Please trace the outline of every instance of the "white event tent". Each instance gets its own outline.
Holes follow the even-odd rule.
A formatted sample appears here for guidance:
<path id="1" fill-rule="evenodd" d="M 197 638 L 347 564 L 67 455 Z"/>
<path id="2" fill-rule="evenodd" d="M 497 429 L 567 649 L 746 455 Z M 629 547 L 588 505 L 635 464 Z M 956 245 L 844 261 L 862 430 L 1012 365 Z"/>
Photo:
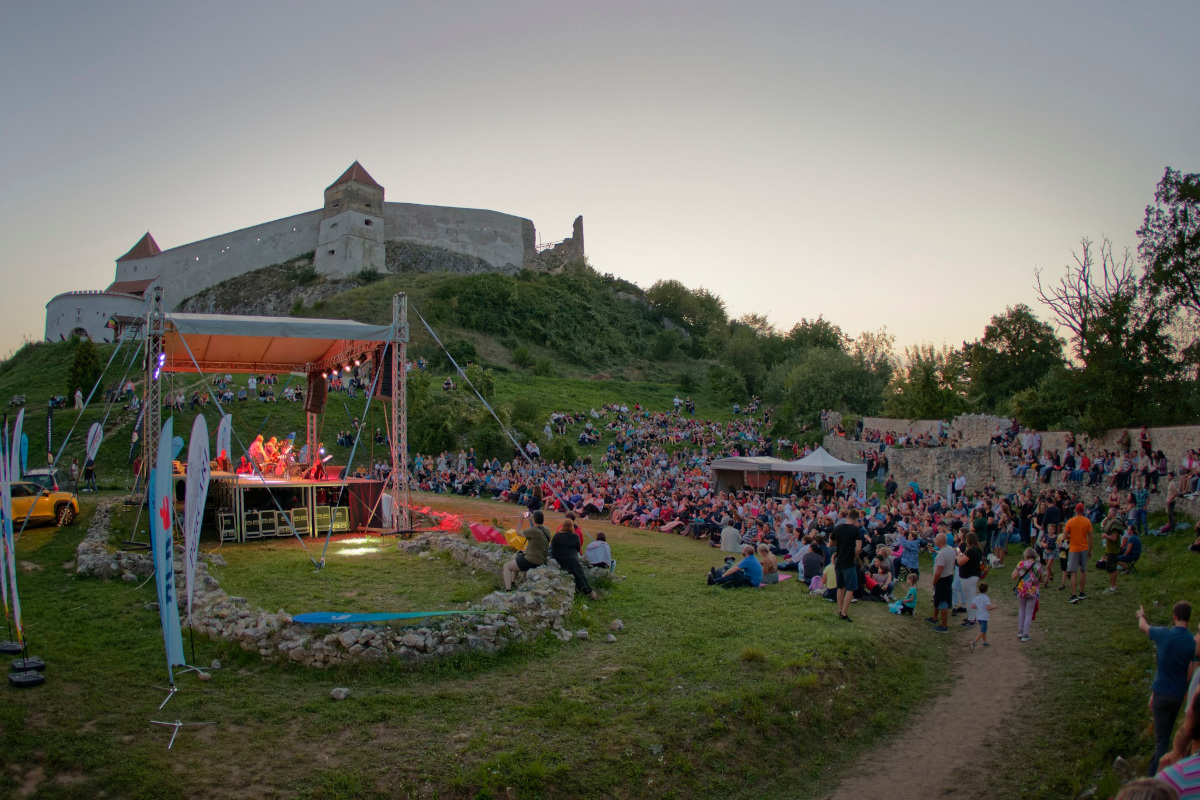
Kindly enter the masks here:
<path id="1" fill-rule="evenodd" d="M 867 472 L 865 463 L 853 463 L 843 461 L 831 455 L 822 447 L 818 447 L 814 452 L 789 464 L 793 471 L 835 477 L 840 476 L 847 480 L 854 479 L 857 483 L 859 499 L 866 499 Z"/>
<path id="2" fill-rule="evenodd" d="M 865 499 L 867 482 L 866 464 L 846 462 L 831 455 L 821 446 L 816 451 L 803 458 L 791 462 L 776 458 L 763 456 L 749 457 L 736 457 L 714 460 L 710 466 L 714 478 L 715 488 L 719 491 L 739 490 L 745 487 L 762 488 L 775 472 L 787 474 L 786 479 L 780 481 L 780 491 L 786 493 L 795 474 L 804 473 L 856 480 L 860 499 Z"/>

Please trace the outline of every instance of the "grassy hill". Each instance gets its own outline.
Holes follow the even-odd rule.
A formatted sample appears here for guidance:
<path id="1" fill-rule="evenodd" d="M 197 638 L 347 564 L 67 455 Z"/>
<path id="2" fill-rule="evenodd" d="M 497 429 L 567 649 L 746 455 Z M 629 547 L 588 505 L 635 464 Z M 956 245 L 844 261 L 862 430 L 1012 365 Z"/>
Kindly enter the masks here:
<path id="1" fill-rule="evenodd" d="M 541 376 L 500 368 L 494 375 L 495 393 L 491 402 L 507 423 L 514 422 L 525 435 L 538 435 L 551 411 L 586 411 L 609 402 L 638 403 L 655 410 L 667 410 L 679 388 L 667 383 Z M 136 345 L 127 345 L 114 355 L 116 345 L 99 346 L 102 365 L 113 359 L 89 408 L 81 413 L 69 408 L 53 412 L 55 454 L 75 426 L 59 464 L 65 470 L 75 457 L 82 465 L 86 432 L 94 422 L 104 422 L 105 438 L 97 462 L 100 483 L 118 489 L 132 484 L 129 455 L 136 414 L 118 402 L 106 408 L 104 389 L 118 384 L 127 373 L 141 393 L 144 377 L 136 367 L 128 367 Z M 0 400 L 23 394 L 27 398 L 24 428 L 30 439 L 29 467 L 45 464 L 46 408 L 51 397 L 67 393 L 67 374 L 73 359 L 74 345 L 69 342 L 28 344 L 0 365 Z M 375 399 L 369 408 L 361 392 L 355 399 L 343 393 L 331 393 L 321 424 L 322 438 L 337 464 L 347 463 L 351 448 L 336 445 L 337 431 L 350 429 L 355 416 L 367 427 L 351 467 L 385 458 L 369 434 L 390 423 L 390 406 L 386 400 Z M 252 399 L 227 405 L 234 418 L 234 449 L 240 439 L 247 445 L 257 433 L 281 437 L 293 431 L 302 443 L 306 424 L 302 404 L 285 402 L 262 403 Z M 457 409 L 469 419 L 488 421 L 490 417 L 475 397 L 466 390 L 446 394 L 440 387 L 447 368 L 431 365 L 429 383 L 418 398 L 411 398 L 415 409 Z M 187 439 L 196 414 L 204 414 L 212 437 L 221 416 L 213 403 L 200 409 L 162 413 L 164 421 L 173 414 L 175 433 Z M 163 393 L 191 393 L 206 390 L 203 377 L 195 374 L 163 374 Z M 700 388 L 689 393 L 697 403 L 697 415 L 707 418 L 727 418 L 729 410 Z M 471 429 L 456 428 L 450 441 L 433 440 L 447 448 L 478 444 Z M 410 423 L 410 438 L 419 449 L 427 420 L 416 413 Z M 305 383 L 302 376 L 281 375 L 276 390 L 279 397 L 290 379 L 297 387 Z M 600 445 L 579 452 L 602 452 L 608 437 Z M 511 448 L 502 442 L 501 458 L 511 456 Z M 235 375 L 235 383 L 245 387 L 247 375 Z M 11 425 L 16 409 L 9 411 Z"/>
<path id="2" fill-rule="evenodd" d="M 640 287 L 618 278 L 599 274 L 582 262 L 571 264 L 556 274 L 537 272 L 460 274 L 407 270 L 404 263 L 394 264 L 395 272 L 363 272 L 338 281 L 319 276 L 303 258 L 285 264 L 273 265 L 223 282 L 182 303 L 185 310 L 339 318 L 378 324 L 391 322 L 391 297 L 398 292 L 408 293 L 413 354 L 439 360 L 441 352 L 420 320 L 425 318 L 445 344 L 456 343 L 471 353 L 471 359 L 489 366 L 518 369 L 537 366 L 540 373 L 590 377 L 597 373 L 634 379 L 675 380 L 682 373 L 702 374 L 706 365 L 686 355 L 687 334 L 664 322 L 662 314 L 654 311 Z"/>

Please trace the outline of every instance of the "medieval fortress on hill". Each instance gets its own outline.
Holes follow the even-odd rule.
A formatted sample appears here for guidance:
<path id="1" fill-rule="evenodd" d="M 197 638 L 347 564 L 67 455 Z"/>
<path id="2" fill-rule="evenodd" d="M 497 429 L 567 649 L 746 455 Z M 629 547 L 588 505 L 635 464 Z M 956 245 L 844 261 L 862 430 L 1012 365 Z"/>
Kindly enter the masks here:
<path id="1" fill-rule="evenodd" d="M 541 270 L 566 258 L 584 255 L 582 217 L 576 218 L 571 237 L 551 245 L 540 245 L 531 220 L 493 211 L 385 202 L 383 189 L 356 160 L 324 193 L 323 208 L 163 250 L 148 231 L 129 251 L 116 260 L 115 281 L 106 290 L 65 292 L 51 299 L 46 307 L 45 337 L 52 342 L 75 334 L 100 341 L 113 338 L 110 319 L 131 321 L 144 314 L 144 296 L 153 286 L 161 286 L 168 308 L 174 308 L 198 293 L 224 281 L 270 265 L 285 263 L 310 254 L 317 273 L 332 278 L 344 278 L 366 270 L 386 271 L 388 246 L 403 243 L 442 249 L 466 258 L 470 271 L 516 272 L 522 269 Z"/>

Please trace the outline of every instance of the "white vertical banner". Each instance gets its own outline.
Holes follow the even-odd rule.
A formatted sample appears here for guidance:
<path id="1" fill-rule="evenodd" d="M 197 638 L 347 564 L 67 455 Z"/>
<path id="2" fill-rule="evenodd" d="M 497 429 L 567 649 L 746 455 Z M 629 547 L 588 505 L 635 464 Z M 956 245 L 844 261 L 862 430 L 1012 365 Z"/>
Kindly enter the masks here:
<path id="1" fill-rule="evenodd" d="M 186 589 L 186 605 L 189 622 L 192 614 L 193 588 L 201 528 L 211 472 L 207 422 L 203 415 L 197 415 L 193 426 L 187 459 L 184 519 L 184 558 Z"/>
<path id="2" fill-rule="evenodd" d="M 15 545 L 13 535 L 13 523 L 11 485 L 12 450 L 8 436 L 8 432 L 6 428 L 3 432 L 3 444 L 0 448 L 0 501 L 3 505 L 3 532 L 6 567 L 13 622 L 15 627 L 17 644 L 23 642 L 23 632 L 19 596 L 17 582 Z M 18 417 L 18 433 L 24 409 Z M 19 468 L 19 454 L 16 463 Z"/>
<path id="3" fill-rule="evenodd" d="M 20 452 L 20 444 L 22 437 L 24 407 L 18 412 L 11 440 L 6 441 L 5 445 L 9 452 L 9 481 L 20 481 L 23 475 Z M 11 509 L 11 504 L 5 507 Z"/>
<path id="4" fill-rule="evenodd" d="M 99 422 L 92 424 L 88 432 L 86 443 L 86 455 L 85 460 L 94 460 L 103 441 L 103 430 Z"/>
<path id="5" fill-rule="evenodd" d="M 149 514 L 159 608 L 166 652 L 169 678 L 173 684 L 172 667 L 186 664 L 183 650 L 174 571 L 173 526 L 174 487 L 172 477 L 173 419 L 168 419 L 162 430 L 157 456 L 156 468 L 150 475 L 149 494 L 151 503 Z"/>
<path id="6" fill-rule="evenodd" d="M 236 462 L 231 451 L 231 434 L 232 414 L 225 414 L 220 421 L 218 427 L 216 437 L 216 451 L 218 455 L 224 454 L 230 461 L 232 465 L 236 465 Z"/>

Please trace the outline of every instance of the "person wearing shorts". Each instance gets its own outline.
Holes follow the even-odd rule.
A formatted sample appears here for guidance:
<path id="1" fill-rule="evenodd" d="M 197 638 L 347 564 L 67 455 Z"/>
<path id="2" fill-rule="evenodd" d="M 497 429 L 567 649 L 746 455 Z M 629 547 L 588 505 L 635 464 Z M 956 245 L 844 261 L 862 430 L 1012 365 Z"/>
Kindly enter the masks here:
<path id="1" fill-rule="evenodd" d="M 1053 568 L 1055 561 L 1059 558 L 1057 543 L 1057 526 L 1053 524 L 1047 524 L 1043 532 L 1040 545 L 1041 555 L 1047 569 L 1046 583 L 1051 583 L 1053 576 Z M 1060 588 L 1065 588 L 1065 571 L 1064 572 L 1063 582 Z M 1065 570 L 1065 563 L 1062 568 Z"/>
<path id="2" fill-rule="evenodd" d="M 925 620 L 934 625 L 934 631 L 938 633 L 948 633 L 949 610 L 951 605 L 955 563 L 957 554 L 953 547 L 948 546 L 945 533 L 939 532 L 935 538 L 935 545 L 938 549 L 934 559 L 933 586 L 933 595 L 934 615 Z"/>
<path id="3" fill-rule="evenodd" d="M 1071 576 L 1072 594 L 1068 602 L 1075 604 L 1085 599 L 1086 575 L 1087 561 L 1092 548 L 1092 532 L 1093 524 L 1085 513 L 1085 506 L 1079 502 L 1075 508 L 1075 515 L 1064 524 L 1064 533 L 1067 541 L 1068 555 L 1067 571 Z"/>
<path id="4" fill-rule="evenodd" d="M 856 562 L 862 547 L 862 533 L 858 525 L 858 510 L 850 509 L 847 513 L 845 522 L 839 524 L 833 529 L 831 537 L 836 549 L 833 561 L 836 573 L 835 579 L 838 614 L 841 620 L 849 622 L 849 606 L 858 587 L 857 567 Z"/>
<path id="5" fill-rule="evenodd" d="M 524 550 L 503 565 L 502 574 L 505 590 L 511 590 L 517 574 L 526 572 L 531 569 L 545 565 L 549 555 L 550 533 L 544 526 L 544 516 L 541 510 L 533 510 L 530 515 L 532 523 L 529 527 Z"/>

